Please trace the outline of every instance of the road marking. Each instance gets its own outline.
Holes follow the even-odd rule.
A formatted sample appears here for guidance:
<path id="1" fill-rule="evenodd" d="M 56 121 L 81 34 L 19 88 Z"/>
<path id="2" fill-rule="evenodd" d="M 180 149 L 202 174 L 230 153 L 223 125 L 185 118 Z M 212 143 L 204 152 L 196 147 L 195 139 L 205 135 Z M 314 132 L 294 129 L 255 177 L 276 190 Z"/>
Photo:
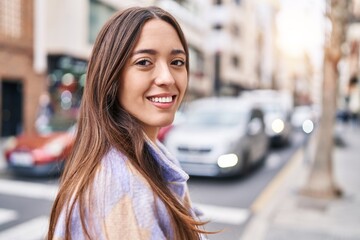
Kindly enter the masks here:
<path id="1" fill-rule="evenodd" d="M 205 214 L 200 218 L 220 223 L 223 223 L 235 225 L 239 225 L 243 223 L 249 218 L 250 212 L 248 209 L 235 208 L 227 207 L 221 207 L 219 206 L 202 204 L 194 203 L 194 206 L 204 213 L 202 214 Z"/>
<path id="2" fill-rule="evenodd" d="M 46 216 L 40 216 L 24 223 L 18 225 L 12 228 L 10 228 L 4 231 L 0 232 L 0 239 L 23 240 L 34 240 L 45 239 L 46 233 L 48 228 L 48 224 L 49 218 Z"/>
<path id="3" fill-rule="evenodd" d="M 43 184 L 37 183 L 33 183 L 22 181 L 16 181 L 10 180 L 0 179 L 0 193 L 2 194 L 13 195 L 22 197 L 26 197 L 40 199 L 54 200 L 58 191 L 58 186 L 45 185 Z"/>
<path id="4" fill-rule="evenodd" d="M 13 220 L 17 219 L 18 215 L 16 211 L 7 209 L 0 208 L 0 225 Z"/>
<path id="5" fill-rule="evenodd" d="M 0 170 L 4 170 L 6 168 L 6 164 L 3 150 L 1 146 L 1 139 L 0 141 Z"/>
<path id="6" fill-rule="evenodd" d="M 22 197 L 26 197 L 38 199 L 44 199 L 53 201 L 58 191 L 58 186 L 54 186 L 37 183 L 32 183 L 23 181 L 19 181 L 0 179 L 0 194 L 4 194 L 17 196 Z M 237 225 L 244 223 L 248 218 L 251 212 L 247 209 L 235 208 L 218 206 L 203 204 L 195 204 L 195 206 L 205 214 L 201 217 L 215 222 L 222 223 Z"/>

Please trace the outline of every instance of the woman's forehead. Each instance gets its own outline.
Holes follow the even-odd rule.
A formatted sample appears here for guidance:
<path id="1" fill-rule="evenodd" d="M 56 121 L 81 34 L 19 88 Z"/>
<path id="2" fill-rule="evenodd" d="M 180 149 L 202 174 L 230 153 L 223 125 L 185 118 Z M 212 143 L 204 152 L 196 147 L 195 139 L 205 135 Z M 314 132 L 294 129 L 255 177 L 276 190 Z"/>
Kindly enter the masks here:
<path id="1" fill-rule="evenodd" d="M 138 48 L 149 48 L 154 47 L 154 44 L 158 43 L 163 44 L 170 43 L 174 45 L 174 48 L 179 48 L 183 49 L 182 43 L 176 30 L 172 25 L 160 19 L 152 19 L 145 23 L 141 31 L 138 42 L 136 43 L 134 51 Z"/>

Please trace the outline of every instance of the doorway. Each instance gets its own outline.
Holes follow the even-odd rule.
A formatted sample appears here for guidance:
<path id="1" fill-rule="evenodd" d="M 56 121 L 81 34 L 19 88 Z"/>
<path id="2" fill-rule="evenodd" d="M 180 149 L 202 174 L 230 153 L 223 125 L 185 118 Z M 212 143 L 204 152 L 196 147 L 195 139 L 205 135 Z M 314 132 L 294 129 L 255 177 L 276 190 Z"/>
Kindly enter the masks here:
<path id="1" fill-rule="evenodd" d="M 23 116 L 22 112 L 23 106 L 23 83 L 20 81 L 8 81 L 4 80 L 0 81 L 1 105 L 1 137 L 5 137 L 9 136 L 16 135 L 22 132 L 23 128 Z"/>

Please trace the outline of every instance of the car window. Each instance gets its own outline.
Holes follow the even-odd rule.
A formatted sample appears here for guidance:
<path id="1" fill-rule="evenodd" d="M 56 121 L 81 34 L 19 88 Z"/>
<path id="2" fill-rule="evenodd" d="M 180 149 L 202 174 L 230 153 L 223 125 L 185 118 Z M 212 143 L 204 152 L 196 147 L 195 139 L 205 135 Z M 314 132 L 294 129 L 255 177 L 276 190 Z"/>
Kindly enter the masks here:
<path id="1" fill-rule="evenodd" d="M 217 109 L 211 109 L 203 110 L 197 109 L 199 110 L 187 112 L 187 118 L 186 122 L 190 125 L 202 126 L 211 127 L 224 127 L 228 126 L 229 127 L 241 124 L 245 125 L 246 119 L 246 112 L 239 110 L 229 110 L 225 109 L 221 110 Z"/>
<path id="2" fill-rule="evenodd" d="M 278 107 L 280 106 L 275 104 L 275 103 L 269 103 L 271 104 L 266 104 L 262 105 L 264 106 L 263 108 L 264 112 L 269 113 L 280 113 L 282 112 L 281 107 Z"/>

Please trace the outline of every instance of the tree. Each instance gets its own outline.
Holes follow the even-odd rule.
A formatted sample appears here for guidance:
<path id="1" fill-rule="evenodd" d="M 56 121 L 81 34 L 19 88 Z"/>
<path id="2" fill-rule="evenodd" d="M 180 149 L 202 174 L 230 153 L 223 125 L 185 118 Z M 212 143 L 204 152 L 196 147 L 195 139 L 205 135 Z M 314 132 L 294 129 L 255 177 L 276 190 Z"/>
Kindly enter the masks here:
<path id="1" fill-rule="evenodd" d="M 315 145 L 314 160 L 306 183 L 301 192 L 305 195 L 313 197 L 328 198 L 333 198 L 341 196 L 341 190 L 336 184 L 334 177 L 332 165 L 333 161 L 334 130 L 336 110 L 337 88 L 339 75 L 338 68 L 338 64 L 342 56 L 342 46 L 345 41 L 346 22 L 348 14 L 348 8 L 349 0 L 328 0 L 327 16 L 331 22 L 331 33 L 325 43 L 324 54 L 323 78 L 322 115 L 320 118 L 319 126 L 314 136 L 313 142 Z"/>

